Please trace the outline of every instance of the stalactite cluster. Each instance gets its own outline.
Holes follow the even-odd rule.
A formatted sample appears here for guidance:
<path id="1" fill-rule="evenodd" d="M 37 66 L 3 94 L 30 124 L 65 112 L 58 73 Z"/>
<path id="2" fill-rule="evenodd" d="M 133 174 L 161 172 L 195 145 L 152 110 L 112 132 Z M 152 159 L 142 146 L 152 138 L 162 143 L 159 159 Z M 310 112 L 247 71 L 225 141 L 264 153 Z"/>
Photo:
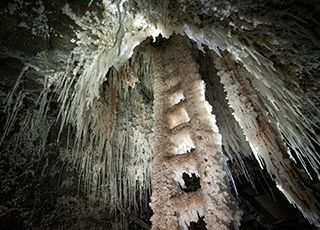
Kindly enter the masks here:
<path id="1" fill-rule="evenodd" d="M 290 151 L 282 139 L 279 129 L 271 123 L 263 109 L 260 105 L 254 92 L 250 87 L 249 80 L 243 77 L 245 71 L 240 71 L 237 66 L 227 54 L 220 59 L 219 66 L 220 70 L 218 74 L 226 92 L 230 107 L 234 110 L 234 115 L 236 119 L 243 131 L 257 160 L 262 168 L 266 167 L 268 171 L 273 177 L 278 187 L 286 196 L 288 200 L 299 208 L 310 222 L 318 226 L 319 214 L 317 199 L 313 195 L 312 190 L 304 185 L 299 175 L 292 165 L 290 159 Z"/>
<path id="2" fill-rule="evenodd" d="M 320 141 L 317 131 L 319 122 L 319 109 L 305 97 L 300 87 L 289 89 L 285 84 L 285 76 L 270 61 L 251 45 L 237 38 L 236 34 L 217 22 L 222 21 L 233 28 L 238 27 L 233 22 L 224 20 L 237 11 L 226 2 L 211 8 L 209 1 L 178 1 L 175 6 L 172 1 L 136 1 L 122 0 L 116 1 L 102 0 L 100 12 L 88 12 L 80 16 L 68 3 L 58 10 L 72 22 L 73 37 L 70 41 L 74 46 L 68 60 L 58 55 L 54 68 L 42 60 L 50 59 L 50 55 L 38 53 L 32 59 L 21 55 L 18 59 L 24 64 L 8 97 L 4 112 L 7 116 L 0 142 L 0 147 L 6 144 L 3 155 L 12 161 L 17 152 L 24 152 L 28 158 L 44 162 L 41 170 L 31 165 L 30 175 L 39 171 L 42 178 L 51 161 L 46 151 L 53 134 L 57 134 L 55 147 L 63 163 L 61 171 L 66 167 L 72 168 L 77 174 L 78 195 L 83 193 L 90 200 L 107 209 L 116 221 L 113 228 L 127 228 L 133 220 L 146 227 L 134 217 L 143 209 L 147 210 L 147 198 L 153 189 L 151 205 L 155 215 L 151 219 L 154 229 L 174 229 L 179 226 L 185 229 L 202 215 L 209 229 L 226 229 L 233 223 L 238 224 L 239 220 L 227 177 L 235 184 L 226 163 L 227 159 L 236 161 L 237 166 L 254 187 L 252 178 L 245 160 L 253 153 L 262 168 L 266 168 L 271 177 L 290 202 L 298 208 L 309 221 L 319 227 L 319 204 L 308 185 L 313 182 L 301 179 L 306 172 L 310 179 L 320 179 L 320 158 L 317 151 Z M 191 49 L 215 53 L 217 74 L 211 74 L 215 85 L 220 77 L 225 92 L 208 93 L 212 90 L 219 89 L 218 85 L 206 87 L 208 97 L 214 112 L 220 115 L 219 130 L 211 111 L 211 107 L 204 99 L 204 86 Z M 29 71 L 37 71 L 42 74 L 42 92 L 27 91 L 22 84 Z M 186 188 L 183 173 L 200 177 L 201 190 L 192 193 L 182 193 Z M 263 22 L 242 17 L 239 27 L 254 28 Z M 32 9 L 48 22 L 41 0 L 38 9 Z M 44 34 L 33 30 L 34 36 L 52 36 L 48 27 L 43 25 Z M 17 10 L 14 6 L 23 5 L 20 0 L 8 8 L 9 15 Z M 18 55 L 1 49 L 4 56 Z M 301 163 L 303 170 L 295 170 L 295 163 Z M 70 182 L 59 179 L 58 187 Z M 58 105 L 55 112 L 51 107 L 54 103 Z M 32 106 L 24 106 L 33 99 Z M 306 116 L 303 106 L 309 108 Z M 25 22 L 18 27 L 27 27 Z M 207 18 L 205 13 L 214 15 Z M 226 108 L 226 98 L 230 108 Z M 189 46 L 192 40 L 196 45 Z M 161 39 L 171 37 L 169 41 Z"/>

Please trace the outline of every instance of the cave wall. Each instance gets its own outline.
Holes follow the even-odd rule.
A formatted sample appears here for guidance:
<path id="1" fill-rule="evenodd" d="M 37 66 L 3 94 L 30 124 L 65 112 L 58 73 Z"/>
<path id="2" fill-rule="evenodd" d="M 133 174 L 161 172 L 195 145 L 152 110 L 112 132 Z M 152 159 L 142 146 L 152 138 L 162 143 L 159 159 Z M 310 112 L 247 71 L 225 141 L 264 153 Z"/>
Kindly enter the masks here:
<path id="1" fill-rule="evenodd" d="M 61 120 L 56 121 L 60 105 L 53 85 L 49 90 L 43 91 L 50 84 L 52 73 L 63 73 L 69 64 L 71 51 L 80 46 L 76 43 L 79 39 L 75 33 L 86 29 L 77 24 L 63 9 L 67 2 L 77 16 L 81 16 L 95 12 L 96 18 L 102 18 L 103 5 L 101 1 L 68 1 L 1 1 L 0 22 L 0 99 L 1 111 L 0 121 L 1 133 L 5 133 L 7 119 L 14 118 L 10 130 L 1 141 L 1 196 L 1 224 L 8 229 L 19 229 L 23 228 L 36 229 L 50 228 L 54 225 L 63 228 L 76 228 L 81 225 L 88 229 L 115 228 L 121 224 L 108 216 L 109 210 L 88 198 L 88 183 L 100 183 L 97 175 L 91 182 L 85 182 L 83 169 L 75 162 L 73 157 L 67 150 L 72 148 L 76 132 L 74 124 L 63 128 L 58 143 L 57 138 L 59 133 Z M 272 61 L 275 69 L 283 74 L 283 80 L 289 89 L 312 101 L 317 108 L 319 104 L 319 65 L 320 61 L 319 32 L 319 3 L 315 1 L 252 1 L 245 1 L 202 1 L 162 1 L 148 1 L 148 7 L 144 7 L 145 2 L 135 0 L 132 4 L 133 10 L 150 11 L 155 20 L 160 17 L 168 24 L 172 23 L 189 22 L 203 29 L 212 24 L 221 26 L 244 43 L 258 51 L 265 57 Z M 128 68 L 123 72 L 137 74 L 140 82 L 132 89 L 126 78 L 121 80 L 119 76 L 114 77 L 118 103 L 114 134 L 113 145 L 118 145 L 118 137 L 136 135 L 135 138 L 150 138 L 152 118 L 152 81 L 145 74 L 149 70 L 140 70 L 151 64 L 147 56 L 137 55 L 135 60 L 127 64 Z M 133 166 L 150 163 L 150 148 L 145 154 L 145 162 L 135 162 L 140 156 L 128 154 L 124 160 L 128 159 L 127 165 Z M 133 149 L 137 147 L 134 139 L 128 139 L 121 142 Z M 94 106 L 107 106 L 109 102 L 102 97 Z M 146 223 L 150 215 L 146 207 L 141 216 Z M 93 44 L 80 52 L 94 52 L 97 48 Z M 305 114 L 313 113 L 308 104 L 303 109 Z M 138 226 L 133 215 L 129 221 L 132 226 Z M 150 191 L 139 188 L 145 193 L 137 195 L 147 196 Z M 117 172 L 124 175 L 128 172 L 119 168 Z M 110 87 L 113 82 L 104 82 L 106 88 Z M 141 178 L 148 180 L 148 175 L 142 173 Z M 139 111 L 134 117 L 128 117 L 129 113 L 135 113 Z M 105 155 L 99 155 L 97 162 L 101 161 Z M 137 148 L 142 148 L 150 143 L 143 143 Z M 48 108 L 40 101 L 48 101 Z M 143 204 L 136 205 L 147 207 L 148 200 Z M 132 174 L 141 173 L 133 168 Z M 140 131 L 146 129 L 150 131 L 145 134 Z M 131 194 L 131 200 L 135 200 L 135 194 Z M 132 214 L 123 212 L 126 217 Z M 91 23 L 98 28 L 100 24 Z M 47 118 L 40 119 L 45 113 Z M 206 62 L 204 58 L 198 62 Z"/>

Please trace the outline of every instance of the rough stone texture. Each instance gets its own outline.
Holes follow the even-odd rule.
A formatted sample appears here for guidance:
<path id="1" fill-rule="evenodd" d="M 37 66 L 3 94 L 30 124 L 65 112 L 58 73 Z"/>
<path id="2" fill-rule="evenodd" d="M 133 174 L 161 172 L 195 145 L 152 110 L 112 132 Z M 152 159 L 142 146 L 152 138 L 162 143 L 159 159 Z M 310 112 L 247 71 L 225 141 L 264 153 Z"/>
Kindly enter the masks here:
<path id="1" fill-rule="evenodd" d="M 155 150 L 152 183 L 153 192 L 151 206 L 154 212 L 152 219 L 153 229 L 175 229 L 180 228 L 187 229 L 190 223 L 198 221 L 198 216 L 203 216 L 208 229 L 228 229 L 233 224 L 237 225 L 239 219 L 232 196 L 229 192 L 226 169 L 226 159 L 222 152 L 221 145 L 221 136 L 215 123 L 215 117 L 211 113 L 211 108 L 204 97 L 204 85 L 200 77 L 198 67 L 192 55 L 192 47 L 190 41 L 179 37 L 170 38 L 165 44 L 162 49 L 154 50 L 155 103 L 154 107 L 155 119 L 155 137 L 153 142 Z M 183 172 L 190 174 L 194 173 L 200 177 L 200 183 L 201 187 L 198 191 L 190 193 L 179 192 L 178 184 L 185 186 L 182 177 Z M 190 143 L 194 144 L 194 151 L 190 152 Z M 185 114 L 178 111 L 182 110 L 186 112 L 188 120 Z M 173 124 L 173 120 L 179 121 Z"/>
<path id="2" fill-rule="evenodd" d="M 164 1 L 150 0 L 146 2 L 136 0 L 132 5 L 136 11 L 149 9 L 155 18 L 160 17 L 165 21 L 176 23 L 188 22 L 203 27 L 211 23 L 221 25 L 247 45 L 254 48 L 273 62 L 276 70 L 282 72 L 288 87 L 310 99 L 319 107 L 320 90 L 320 44 L 320 3 L 316 0 L 297 0 L 283 1 L 279 0 L 255 1 L 251 0 L 237 1 L 233 0 L 201 1 Z M 21 145 L 17 146 L 13 143 L 5 143 L 5 147 L 0 149 L 0 177 L 1 181 L 0 226 L 6 229 L 52 229 L 60 227 L 64 229 L 78 229 L 80 225 L 86 229 L 114 229 L 120 226 L 118 220 L 108 217 L 105 208 L 93 203 L 78 190 L 79 172 L 66 163 L 71 157 L 57 150 L 67 146 L 67 129 L 63 131 L 60 144 L 55 142 L 60 125 L 54 123 L 59 107 L 53 99 L 48 117 L 43 123 L 55 124 L 49 131 L 46 143 L 47 145 L 44 155 L 33 155 L 42 143 L 41 132 L 23 133 Z M 34 1 L 4 0 L 0 2 L 0 113 L 0 131 L 4 128 L 8 112 L 1 110 L 6 106 L 9 93 L 13 88 L 20 72 L 26 64 L 30 65 L 19 87 L 27 92 L 24 96 L 20 110 L 14 126 L 8 137 L 16 140 L 25 117 L 32 112 L 37 112 L 40 106 L 36 102 L 44 84 L 44 74 L 64 70 L 71 51 L 76 45 L 70 41 L 75 37 L 74 31 L 80 28 L 68 17 L 62 13 L 62 7 L 68 2 L 75 13 L 80 16 L 89 11 L 101 12 L 102 6 L 101 1 L 93 1 L 89 7 L 89 0 L 73 1 L 48 0 Z M 152 103 L 152 88 L 147 76 L 142 76 L 141 84 L 135 92 L 149 107 Z M 146 210 L 137 218 L 126 212 L 122 215 L 131 220 L 131 226 L 146 226 L 138 220 L 148 221 L 150 214 Z M 26 142 L 30 139 L 36 140 L 33 146 Z M 295 80 L 303 91 L 297 90 Z M 53 91 L 48 96 L 57 97 Z M 310 111 L 305 107 L 305 114 Z M 314 188 L 320 187 L 315 182 Z M 74 133 L 70 127 L 70 134 Z M 19 95 L 15 94 L 14 99 Z"/>

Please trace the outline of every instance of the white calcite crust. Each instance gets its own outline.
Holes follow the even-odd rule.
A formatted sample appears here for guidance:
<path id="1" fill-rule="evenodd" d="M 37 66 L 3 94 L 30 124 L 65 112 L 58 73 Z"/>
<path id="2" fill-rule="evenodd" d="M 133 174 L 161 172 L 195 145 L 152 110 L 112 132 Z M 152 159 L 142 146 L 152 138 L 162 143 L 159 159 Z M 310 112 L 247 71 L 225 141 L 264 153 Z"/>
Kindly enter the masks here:
<path id="1" fill-rule="evenodd" d="M 222 154 L 221 143 L 221 136 L 215 122 L 215 116 L 211 114 L 211 106 L 206 102 L 204 93 L 205 87 L 198 72 L 198 68 L 193 59 L 189 47 L 177 38 L 171 38 L 164 51 L 153 50 L 155 63 L 154 70 L 155 74 L 154 93 L 155 100 L 154 105 L 154 117 L 155 121 L 154 130 L 154 155 L 152 181 L 152 195 L 151 204 L 154 214 L 151 219 L 152 223 L 152 229 L 187 229 L 191 222 L 197 222 L 199 216 L 203 217 L 208 229 L 228 229 L 233 224 L 238 225 L 240 214 L 237 210 L 229 186 L 226 170 L 226 157 Z M 182 109 L 171 102 L 175 100 L 167 100 L 174 95 L 180 95 L 180 98 L 184 98 L 184 108 L 191 120 L 184 120 L 184 123 L 173 126 L 167 123 L 168 115 L 167 110 Z M 184 172 L 190 175 L 193 173 L 200 177 L 201 188 L 194 192 L 186 193 L 179 190 L 179 184 L 184 187 L 182 176 Z M 194 147 L 194 151 L 188 151 L 189 147 Z M 177 119 L 180 117 L 180 113 L 176 113 Z M 171 112 L 168 117 L 172 119 Z"/>

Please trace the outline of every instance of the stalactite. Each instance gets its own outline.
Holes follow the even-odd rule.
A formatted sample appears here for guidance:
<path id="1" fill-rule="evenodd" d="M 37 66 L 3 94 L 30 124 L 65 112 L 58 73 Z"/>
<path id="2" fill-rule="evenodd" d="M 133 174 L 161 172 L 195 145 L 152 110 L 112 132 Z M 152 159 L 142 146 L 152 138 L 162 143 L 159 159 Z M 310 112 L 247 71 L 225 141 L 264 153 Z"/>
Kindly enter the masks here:
<path id="1" fill-rule="evenodd" d="M 238 172 L 245 177 L 248 182 L 255 188 L 254 180 L 254 176 L 252 175 L 252 171 L 247 163 L 247 159 L 253 157 L 252 152 L 248 143 L 245 139 L 245 137 L 239 125 L 232 114 L 232 110 L 228 105 L 225 92 L 219 78 L 215 77 L 217 72 L 214 66 L 214 61 L 217 56 L 213 52 L 208 50 L 205 54 L 199 54 L 201 58 L 198 62 L 200 63 L 201 76 L 205 80 L 206 86 L 206 97 L 208 101 L 213 108 L 213 112 L 216 116 L 217 122 L 220 132 L 222 136 L 222 143 L 223 149 L 228 158 L 232 163 L 232 167 L 234 171 Z M 231 173 L 230 175 L 230 180 L 233 180 Z"/>
<path id="2" fill-rule="evenodd" d="M 23 77 L 30 67 L 28 66 L 24 66 L 20 72 L 17 79 L 15 84 L 12 90 L 8 96 L 6 105 L 4 109 L 4 112 L 8 113 L 7 119 L 4 127 L 4 131 L 1 137 L 0 142 L 0 147 L 7 135 L 9 133 L 12 126 L 15 122 L 15 120 L 21 106 L 22 106 L 22 102 L 25 97 L 25 92 L 22 90 L 19 91 L 18 89 Z M 17 92 L 18 94 L 17 98 L 14 99 L 14 96 Z"/>
<path id="3" fill-rule="evenodd" d="M 320 146 L 320 141 L 318 136 L 315 131 L 319 125 L 319 109 L 309 100 L 295 91 L 302 92 L 299 88 L 288 90 L 282 80 L 284 77 L 280 72 L 275 69 L 272 62 L 264 57 L 252 48 L 247 46 L 238 40 L 234 35 L 226 33 L 221 27 L 215 26 L 210 26 L 200 29 L 187 24 L 182 28 L 186 35 L 197 43 L 200 49 L 202 49 L 202 44 L 206 45 L 218 55 L 220 55 L 220 50 L 227 51 L 232 54 L 233 58 L 242 64 L 249 74 L 247 76 L 251 79 L 252 85 L 256 90 L 260 99 L 270 114 L 270 118 L 279 125 L 280 132 L 282 137 L 291 148 L 294 149 L 299 161 L 302 163 L 306 172 L 311 176 L 310 171 L 314 171 L 319 179 L 320 176 L 320 157 L 316 150 L 316 146 Z M 305 115 L 302 108 L 307 106 L 310 114 Z M 307 167 L 307 163 L 311 165 L 311 170 Z M 304 141 L 297 140 L 302 138 Z"/>
<path id="4" fill-rule="evenodd" d="M 80 169 L 79 187 L 92 199 L 101 201 L 108 205 L 112 215 L 119 217 L 119 209 L 125 209 L 135 207 L 133 212 L 138 211 L 137 204 L 143 204 L 142 200 L 150 191 L 150 167 L 151 147 L 149 143 L 152 126 L 152 111 L 141 94 L 141 87 L 138 83 L 140 79 L 147 83 L 152 79 L 149 69 L 150 61 L 146 56 L 137 76 L 137 69 L 132 69 L 128 60 L 134 53 L 134 49 L 144 40 L 150 36 L 154 38 L 162 31 L 160 26 L 151 25 L 139 14 L 125 11 L 129 1 L 119 1 L 115 2 L 103 0 L 104 10 L 101 17 L 97 19 L 96 14 L 76 15 L 67 3 L 63 8 L 63 12 L 73 20 L 81 28 L 76 31 L 77 40 L 72 40 L 78 45 L 72 52 L 67 68 L 63 76 L 55 80 L 55 90 L 59 93 L 60 111 L 58 118 L 62 120 L 61 125 L 61 132 L 67 123 L 75 126 L 76 133 L 74 145 L 71 151 L 74 165 Z M 164 35 L 168 33 L 163 30 Z M 137 201 L 138 193 L 140 197 Z M 142 80 L 139 76 L 143 76 Z"/>
<path id="5" fill-rule="evenodd" d="M 298 188 L 305 192 L 305 199 L 311 200 L 311 192 L 302 186 L 297 175 L 291 168 L 290 162 L 285 154 L 289 153 L 283 139 L 295 150 L 304 167 L 309 163 L 319 176 L 319 160 L 312 142 L 320 143 L 318 138 L 311 140 L 315 125 L 320 120 L 314 115 L 311 120 L 305 118 L 299 107 L 301 99 L 284 88 L 274 71 L 270 62 L 220 28 L 207 28 L 197 29 L 190 25 L 169 25 L 164 30 L 148 7 L 149 22 L 139 13 L 127 12 L 126 17 L 115 14 L 117 7 L 114 1 L 103 0 L 104 10 L 99 18 L 94 12 L 79 16 L 73 12 L 67 3 L 63 9 L 63 13 L 70 17 L 79 28 L 76 32 L 76 39 L 71 39 L 77 46 L 73 51 L 68 62 L 65 72 L 50 76 L 39 99 L 39 109 L 36 114 L 30 114 L 21 122 L 23 129 L 19 133 L 17 141 L 30 134 L 30 144 L 35 137 L 40 137 L 42 148 L 45 143 L 51 123 L 45 124 L 45 119 L 51 99 L 48 95 L 50 85 L 58 94 L 61 107 L 57 120 L 61 121 L 61 134 L 68 123 L 74 126 L 76 130 L 74 146 L 71 151 L 73 165 L 80 168 L 80 186 L 90 198 L 100 200 L 111 207 L 111 212 L 127 226 L 128 222 L 117 214 L 130 207 L 137 211 L 140 202 L 149 194 L 152 149 L 149 141 L 152 136 L 152 114 L 151 103 L 147 103 L 140 91 L 146 90 L 152 99 L 150 61 L 142 57 L 139 77 L 126 61 L 132 56 L 136 47 L 149 36 L 154 38 L 160 34 L 167 38 L 173 31 L 185 34 L 199 44 L 199 49 L 203 50 L 202 43 L 219 54 L 219 49 L 230 51 L 237 60 L 241 62 L 248 72 L 247 79 L 251 79 L 252 86 L 248 82 L 239 80 L 242 75 L 237 75 L 235 71 L 220 73 L 224 80 L 233 80 L 237 89 L 226 87 L 230 102 L 234 99 L 233 104 L 239 123 L 249 140 L 252 149 L 261 165 L 266 164 L 267 168 L 289 200 L 297 205 L 311 222 L 317 223 L 316 204 L 310 203 L 306 205 Z M 169 219 L 167 225 L 187 227 L 190 221 L 196 221 L 199 215 L 212 215 L 205 220 L 210 228 L 226 229 L 235 218 L 232 198 L 228 192 L 227 174 L 224 157 L 221 148 L 221 137 L 215 123 L 214 117 L 210 116 L 210 107 L 204 100 L 204 87 L 192 65 L 184 69 L 185 77 L 166 72 L 170 77 L 170 84 L 163 86 L 158 77 L 155 86 L 164 91 L 161 87 L 176 86 L 176 90 L 167 102 L 177 104 L 178 109 L 169 115 L 171 129 L 178 127 L 187 129 L 173 135 L 170 141 L 175 142 L 175 146 L 170 146 L 176 155 L 176 160 L 171 159 L 175 166 L 182 162 L 186 164 L 173 173 L 176 184 L 162 175 L 157 175 L 153 180 L 155 190 L 160 189 L 169 181 L 169 192 L 176 191 L 179 183 L 184 188 L 184 183 L 180 173 L 185 172 L 200 176 L 203 193 L 197 192 L 193 195 L 187 194 L 181 199 L 191 199 L 190 204 L 182 203 L 179 197 L 173 198 L 167 209 L 173 215 L 175 209 L 180 211 L 180 218 Z M 22 90 L 13 105 L 1 142 L 9 132 L 22 105 L 25 94 Z M 242 169 L 246 171 L 240 156 L 249 152 L 241 142 L 231 138 L 223 144 L 236 153 Z M 159 199 L 154 194 L 152 205 L 155 210 L 166 204 L 167 197 Z M 161 58 L 166 61 L 167 56 L 176 55 L 180 58 L 177 62 L 185 67 L 184 52 L 175 52 Z M 161 3 L 162 10 L 162 18 L 167 24 L 166 9 L 169 5 L 169 0 Z M 253 95 L 252 85 L 257 91 L 264 92 L 258 95 L 265 105 L 261 106 Z M 173 165 L 162 165 L 156 157 L 155 168 L 168 167 L 169 172 Z M 192 123 L 195 119 L 197 129 L 184 127 L 183 123 Z M 248 90 L 248 95 L 233 98 L 242 90 Z M 264 107 L 270 114 L 270 123 L 264 116 Z M 228 127 L 220 132 L 227 136 L 232 127 Z M 146 89 L 139 88 L 138 80 L 145 82 Z M 159 95 L 159 90 L 155 98 L 157 103 L 165 95 Z M 118 0 L 119 9 L 127 2 Z M 156 145 L 155 151 L 161 151 L 164 146 Z M 298 144 L 297 136 L 302 136 L 304 141 Z M 175 84 L 178 80 L 187 84 L 179 86 Z M 159 215 L 155 214 L 152 221 L 157 222 Z M 208 176 L 205 168 L 209 164 L 210 171 Z M 283 152 L 282 156 L 275 156 L 275 152 Z M 192 157 L 200 151 L 204 155 Z M 196 160 L 202 163 L 196 165 L 191 162 Z M 245 102 L 249 103 L 250 107 L 242 106 Z M 206 206 L 198 205 L 207 200 Z M 278 122 L 279 127 L 269 125 Z M 241 137 L 239 133 L 232 137 Z M 213 178 L 217 184 L 213 187 Z M 138 89 L 131 89 L 135 84 Z M 103 88 L 107 81 L 109 86 Z M 129 68 L 120 69 L 124 65 Z M 211 148 L 212 152 L 204 151 Z M 203 134 L 200 139 L 199 133 Z M 163 72 L 168 70 L 157 70 Z M 23 69 L 22 74 L 27 70 Z"/>
<path id="6" fill-rule="evenodd" d="M 312 223 L 319 227 L 319 205 L 313 195 L 312 190 L 306 187 L 293 167 L 289 157 L 290 156 L 288 147 L 285 144 L 277 126 L 270 121 L 266 112 L 260 104 L 254 90 L 251 88 L 249 80 L 243 76 L 247 75 L 245 70 L 239 68 L 231 58 L 230 55 L 224 55 L 219 61 L 217 65 L 220 70 L 218 74 L 221 78 L 222 83 L 226 92 L 230 107 L 234 110 L 234 115 L 245 135 L 255 156 L 261 167 L 265 167 L 272 176 L 278 187 L 285 195 L 290 202 L 301 210 L 305 217 Z"/>

